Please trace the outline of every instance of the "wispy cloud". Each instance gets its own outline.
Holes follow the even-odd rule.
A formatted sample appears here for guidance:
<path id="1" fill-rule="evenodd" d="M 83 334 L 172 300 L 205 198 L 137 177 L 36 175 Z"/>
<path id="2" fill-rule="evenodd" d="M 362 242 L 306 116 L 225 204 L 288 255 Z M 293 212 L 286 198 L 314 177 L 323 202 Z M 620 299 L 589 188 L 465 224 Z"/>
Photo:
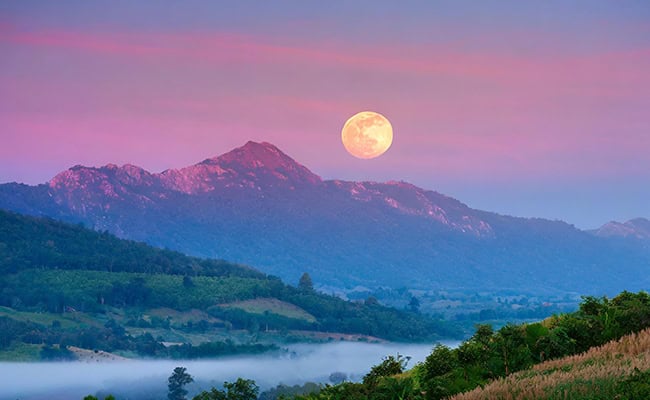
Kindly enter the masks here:
<path id="1" fill-rule="evenodd" d="M 39 56 L 51 51 L 69 57 L 70 69 L 82 71 L 78 76 L 31 74 L 21 78 L 0 76 L 7 97 L 0 99 L 12 113 L 8 95 L 23 108 L 42 116 L 53 111 L 58 121 L 69 121 L 70 128 L 58 124 L 60 130 L 78 131 L 72 125 L 83 109 L 102 127 L 85 126 L 87 131 L 104 131 L 118 128 L 130 132 L 141 129 L 132 141 L 149 140 L 159 130 L 180 129 L 193 119 L 201 122 L 202 128 L 187 134 L 206 139 L 210 123 L 216 131 L 229 127 L 244 135 L 285 131 L 288 143 L 297 139 L 306 125 L 318 135 L 339 130 L 339 122 L 360 109 L 379 108 L 394 118 L 397 134 L 407 138 L 401 156 L 405 163 L 434 166 L 459 175 L 488 171 L 510 177 L 514 174 L 557 174 L 568 169 L 577 174 L 595 174 L 630 167 L 616 161 L 625 154 L 640 160 L 640 145 L 646 146 L 647 115 L 642 114 L 650 102 L 650 48 L 582 54 L 540 54 L 536 56 L 487 49 L 461 52 L 449 45 L 412 44 L 404 48 L 390 43 L 355 46 L 344 43 L 294 40 L 289 44 L 276 39 L 230 33 L 86 32 L 67 30 L 21 30 L 8 23 L 0 23 L 0 43 L 11 55 L 18 47 Z M 82 64 L 92 58 L 119 64 L 92 75 Z M 14 124 L 17 135 L 32 132 L 27 124 Z M 324 169 L 330 156 L 313 162 Z M 19 114 L 9 115 L 5 112 L 0 118 L 19 120 Z M 648 166 L 639 161 L 635 168 Z M 168 145 L 177 139 L 168 136 Z"/>

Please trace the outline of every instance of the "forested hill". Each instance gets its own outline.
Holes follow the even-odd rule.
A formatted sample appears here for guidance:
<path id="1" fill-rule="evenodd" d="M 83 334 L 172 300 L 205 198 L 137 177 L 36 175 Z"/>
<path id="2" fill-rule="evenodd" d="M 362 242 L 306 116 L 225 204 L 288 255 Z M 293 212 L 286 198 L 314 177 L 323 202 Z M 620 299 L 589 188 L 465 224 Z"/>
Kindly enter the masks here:
<path id="1" fill-rule="evenodd" d="M 174 332 L 188 332 L 185 338 L 170 341 L 190 340 L 194 332 L 228 335 L 233 331 L 256 334 L 262 330 L 296 338 L 316 337 L 325 340 L 333 334 L 362 335 L 401 341 L 419 341 L 459 335 L 446 324 L 423 315 L 382 306 L 372 299 L 362 302 L 349 302 L 336 297 L 317 292 L 308 277 L 297 287 L 284 284 L 279 278 L 265 275 L 255 269 L 222 261 L 200 259 L 126 240 L 73 225 L 0 211 L 0 317 L 20 314 L 22 319 L 33 320 L 31 316 L 40 313 L 50 314 L 50 319 L 76 313 L 87 315 L 101 327 L 110 319 L 126 328 L 127 334 L 130 328 L 151 328 L 152 332 L 165 338 L 165 333 L 156 330 L 173 328 Z M 76 346 L 80 344 L 72 340 L 66 343 Z M 2 311 L 3 306 L 14 311 Z"/>
<path id="2" fill-rule="evenodd" d="M 28 268 L 92 270 L 115 272 L 158 273 L 177 275 L 234 276 L 254 278 L 265 278 L 264 274 L 252 268 L 220 260 L 202 259 L 187 256 L 179 252 L 160 249 L 138 242 L 120 239 L 106 232 L 101 233 L 85 228 L 81 225 L 73 225 L 59 222 L 51 219 L 26 216 L 5 211 L 0 209 L 0 273 L 12 273 Z"/>

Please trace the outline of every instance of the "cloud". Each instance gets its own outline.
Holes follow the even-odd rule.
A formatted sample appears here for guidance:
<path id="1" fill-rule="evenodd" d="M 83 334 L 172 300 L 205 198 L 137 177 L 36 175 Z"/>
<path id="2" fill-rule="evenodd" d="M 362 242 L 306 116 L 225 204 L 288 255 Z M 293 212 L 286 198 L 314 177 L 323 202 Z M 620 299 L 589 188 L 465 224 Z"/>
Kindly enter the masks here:
<path id="1" fill-rule="evenodd" d="M 319 173 L 354 167 L 341 150 L 338 138 L 343 121 L 359 110 L 374 109 L 388 116 L 395 128 L 395 145 L 385 157 L 387 172 L 400 168 L 404 176 L 431 168 L 449 176 L 480 178 L 486 175 L 503 179 L 528 179 L 533 176 L 586 176 L 634 173 L 648 169 L 648 105 L 650 101 L 650 49 L 643 48 L 581 53 L 519 53 L 490 47 L 463 51 L 450 44 L 349 43 L 301 39 L 285 40 L 224 32 L 189 33 L 141 32 L 86 32 L 66 30 L 41 30 L 23 31 L 8 23 L 0 24 L 0 47 L 7 56 L 0 68 L 0 121 L 11 128 L 3 132 L 5 143 L 27 141 L 33 144 L 6 156 L 21 159 L 52 157 L 51 146 L 42 145 L 61 135 L 89 143 L 86 159 L 138 163 L 150 169 L 183 166 L 254 138 L 270 140 Z M 69 164 L 80 162 L 78 152 L 63 149 L 55 155 Z M 159 161 L 148 150 L 154 141 L 159 148 Z M 129 137 L 130 147 L 119 148 L 123 137 Z"/>

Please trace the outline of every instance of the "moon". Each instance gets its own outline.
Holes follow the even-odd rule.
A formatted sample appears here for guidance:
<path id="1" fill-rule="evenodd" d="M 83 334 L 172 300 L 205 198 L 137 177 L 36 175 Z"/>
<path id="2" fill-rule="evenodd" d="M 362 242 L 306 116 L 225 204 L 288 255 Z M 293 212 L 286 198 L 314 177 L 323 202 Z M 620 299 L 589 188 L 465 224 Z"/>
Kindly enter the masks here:
<path id="1" fill-rule="evenodd" d="M 388 119 L 381 114 L 371 111 L 364 111 L 356 114 L 349 118 L 345 123 L 342 130 L 342 141 L 344 146 L 349 153 L 357 158 L 366 159 L 371 159 L 379 156 L 386 152 L 392 144 L 393 136 L 393 129 Z"/>

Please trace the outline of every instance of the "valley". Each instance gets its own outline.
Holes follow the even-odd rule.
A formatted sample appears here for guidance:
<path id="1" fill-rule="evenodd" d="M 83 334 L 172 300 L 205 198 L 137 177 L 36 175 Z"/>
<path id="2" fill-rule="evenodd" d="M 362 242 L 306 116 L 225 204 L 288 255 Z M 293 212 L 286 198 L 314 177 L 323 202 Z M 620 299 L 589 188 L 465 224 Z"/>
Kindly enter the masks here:
<path id="1" fill-rule="evenodd" d="M 200 259 L 134 242 L 49 219 L 31 217 L 0 211 L 0 345 L 0 359 L 20 361 L 74 359 L 78 357 L 68 347 L 100 351 L 128 358 L 150 357 L 183 359 L 206 358 L 238 354 L 254 354 L 276 350 L 290 342 L 330 342 L 334 340 L 424 342 L 461 336 L 462 332 L 457 325 L 438 318 L 413 311 L 393 309 L 369 300 L 353 302 L 318 292 L 308 283 L 291 286 L 249 267 L 223 261 Z"/>
<path id="2" fill-rule="evenodd" d="M 516 1 L 281 1 L 0 0 L 0 400 L 650 400 L 650 30 L 650 0 Z"/>

